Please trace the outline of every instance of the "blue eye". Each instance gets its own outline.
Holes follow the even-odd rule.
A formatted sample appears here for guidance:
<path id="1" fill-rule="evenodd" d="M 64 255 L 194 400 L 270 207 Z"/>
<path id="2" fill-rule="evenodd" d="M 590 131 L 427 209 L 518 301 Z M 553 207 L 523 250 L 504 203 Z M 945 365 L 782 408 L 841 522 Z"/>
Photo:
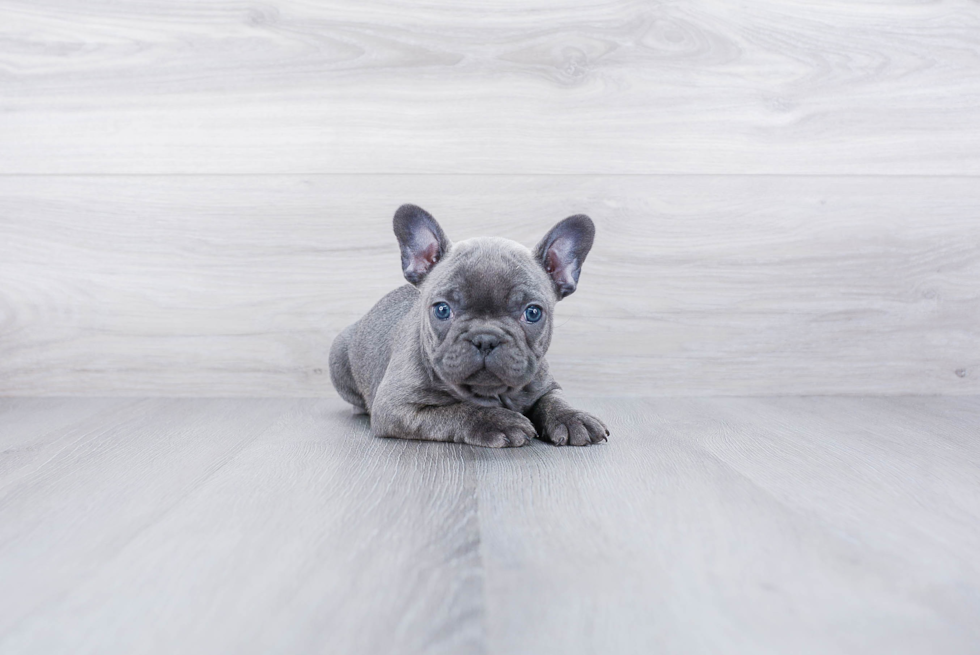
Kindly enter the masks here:
<path id="1" fill-rule="evenodd" d="M 433 310 L 435 317 L 440 320 L 448 320 L 451 316 L 451 308 L 446 302 L 440 302 L 434 305 Z"/>
<path id="2" fill-rule="evenodd" d="M 535 305 L 529 305 L 525 310 L 524 315 L 525 319 L 530 323 L 534 323 L 539 321 L 543 315 L 543 310 L 539 306 Z"/>

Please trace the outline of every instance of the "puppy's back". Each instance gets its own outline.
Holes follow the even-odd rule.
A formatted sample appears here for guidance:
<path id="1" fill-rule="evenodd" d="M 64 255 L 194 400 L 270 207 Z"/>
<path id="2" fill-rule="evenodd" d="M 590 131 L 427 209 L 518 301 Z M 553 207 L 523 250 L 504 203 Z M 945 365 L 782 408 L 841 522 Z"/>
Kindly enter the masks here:
<path id="1" fill-rule="evenodd" d="M 390 359 L 394 334 L 398 325 L 407 315 L 412 314 L 419 297 L 419 292 L 413 285 L 407 284 L 385 295 L 365 316 L 349 328 L 349 342 L 347 346 L 350 369 L 356 387 L 366 404 L 365 409 L 370 411 L 376 391 L 385 373 Z"/>

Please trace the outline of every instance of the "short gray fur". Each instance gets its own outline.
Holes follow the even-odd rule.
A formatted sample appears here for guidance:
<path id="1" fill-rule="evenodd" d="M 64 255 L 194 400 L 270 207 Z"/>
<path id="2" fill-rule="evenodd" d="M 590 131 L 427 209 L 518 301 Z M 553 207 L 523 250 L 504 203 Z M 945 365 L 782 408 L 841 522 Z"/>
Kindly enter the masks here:
<path id="1" fill-rule="evenodd" d="M 333 342 L 330 354 L 330 377 L 339 394 L 359 411 L 369 413 L 372 433 L 377 436 L 455 442 L 488 447 L 524 446 L 538 436 L 555 444 L 583 446 L 605 441 L 610 432 L 598 418 L 570 406 L 550 373 L 544 356 L 551 341 L 555 303 L 573 292 L 594 237 L 594 223 L 585 215 L 574 215 L 556 224 L 532 251 L 509 239 L 481 237 L 453 244 L 432 216 L 417 206 L 406 204 L 397 210 L 392 224 L 401 249 L 403 273 L 410 284 L 389 293 L 356 323 L 343 330 Z"/>

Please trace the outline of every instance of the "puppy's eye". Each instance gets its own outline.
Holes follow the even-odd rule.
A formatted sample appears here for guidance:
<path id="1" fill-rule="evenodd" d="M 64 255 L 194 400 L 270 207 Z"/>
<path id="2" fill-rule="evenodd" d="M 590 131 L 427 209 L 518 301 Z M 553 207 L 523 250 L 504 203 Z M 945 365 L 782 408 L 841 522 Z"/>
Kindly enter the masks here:
<path id="1" fill-rule="evenodd" d="M 443 302 L 438 302 L 433 307 L 433 312 L 436 318 L 440 320 L 448 320 L 451 316 L 452 312 L 450 307 L 447 303 Z"/>
<path id="2" fill-rule="evenodd" d="M 534 323 L 539 321 L 543 315 L 543 310 L 539 306 L 535 305 L 529 305 L 524 312 L 524 316 L 526 320 L 530 323 Z"/>

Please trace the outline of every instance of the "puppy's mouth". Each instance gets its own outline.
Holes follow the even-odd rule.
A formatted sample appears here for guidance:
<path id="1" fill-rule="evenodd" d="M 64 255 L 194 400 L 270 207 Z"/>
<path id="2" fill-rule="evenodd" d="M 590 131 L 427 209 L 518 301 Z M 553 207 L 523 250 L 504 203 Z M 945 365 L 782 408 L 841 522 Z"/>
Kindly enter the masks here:
<path id="1" fill-rule="evenodd" d="M 510 388 L 505 384 L 495 375 L 486 369 L 483 368 L 470 375 L 459 386 L 468 393 L 474 396 L 487 398 L 494 397 L 507 391 Z"/>

